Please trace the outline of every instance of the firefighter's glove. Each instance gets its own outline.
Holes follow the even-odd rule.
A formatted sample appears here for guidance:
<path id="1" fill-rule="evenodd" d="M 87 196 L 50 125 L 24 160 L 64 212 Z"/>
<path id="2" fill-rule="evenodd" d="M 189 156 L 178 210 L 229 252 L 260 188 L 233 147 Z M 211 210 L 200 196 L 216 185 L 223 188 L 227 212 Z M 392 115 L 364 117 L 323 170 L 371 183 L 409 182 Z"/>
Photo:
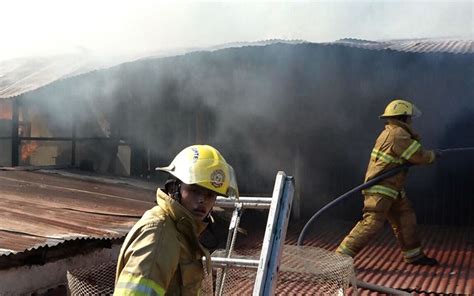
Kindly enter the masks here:
<path id="1" fill-rule="evenodd" d="M 440 149 L 436 149 L 435 151 L 434 149 L 434 153 L 436 157 L 437 158 L 441 158 L 443 154 L 443 151 Z"/>

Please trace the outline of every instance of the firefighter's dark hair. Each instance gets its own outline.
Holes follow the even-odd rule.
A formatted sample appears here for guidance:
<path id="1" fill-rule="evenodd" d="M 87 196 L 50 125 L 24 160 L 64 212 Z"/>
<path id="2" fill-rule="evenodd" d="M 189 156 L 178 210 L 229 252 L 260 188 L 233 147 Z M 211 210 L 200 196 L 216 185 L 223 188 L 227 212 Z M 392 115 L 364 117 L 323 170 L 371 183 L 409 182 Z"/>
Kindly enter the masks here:
<path id="1" fill-rule="evenodd" d="M 180 201 L 181 200 L 180 187 L 182 183 L 179 179 L 175 178 L 169 178 L 165 183 L 164 187 L 164 191 L 174 199 L 178 201 Z"/>
<path id="2" fill-rule="evenodd" d="M 400 115 L 396 116 L 387 117 L 389 118 L 396 119 L 406 123 L 411 116 L 409 115 Z"/>

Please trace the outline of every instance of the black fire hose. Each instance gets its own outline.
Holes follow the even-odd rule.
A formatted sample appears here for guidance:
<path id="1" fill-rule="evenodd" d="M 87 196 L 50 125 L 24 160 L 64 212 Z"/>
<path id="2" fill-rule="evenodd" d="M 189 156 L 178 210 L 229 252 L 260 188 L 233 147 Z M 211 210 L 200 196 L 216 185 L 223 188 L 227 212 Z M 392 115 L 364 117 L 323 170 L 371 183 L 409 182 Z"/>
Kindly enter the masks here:
<path id="1" fill-rule="evenodd" d="M 305 234 L 311 223 L 325 211 L 330 208 L 344 200 L 348 197 L 355 192 L 357 192 L 367 188 L 374 184 L 375 184 L 384 179 L 392 176 L 405 169 L 407 169 L 414 164 L 408 163 L 399 166 L 391 169 L 380 175 L 372 179 L 367 182 L 360 185 L 343 194 L 327 204 L 313 215 L 305 225 L 302 230 L 298 239 L 297 245 L 300 246 L 302 245 Z"/>
<path id="2" fill-rule="evenodd" d="M 355 192 L 360 191 L 367 188 L 383 179 L 390 177 L 405 169 L 407 169 L 414 164 L 408 163 L 404 164 L 399 166 L 391 169 L 380 175 L 354 188 L 340 196 L 335 199 L 316 212 L 308 221 L 303 228 L 299 236 L 297 243 L 298 246 L 302 246 L 305 234 L 312 222 L 318 217 L 325 211 L 330 208 L 339 203 L 348 197 Z M 474 151 L 474 147 L 465 147 L 461 148 L 451 148 L 439 150 L 435 150 L 439 153 L 442 154 L 453 152 L 457 152 Z"/>

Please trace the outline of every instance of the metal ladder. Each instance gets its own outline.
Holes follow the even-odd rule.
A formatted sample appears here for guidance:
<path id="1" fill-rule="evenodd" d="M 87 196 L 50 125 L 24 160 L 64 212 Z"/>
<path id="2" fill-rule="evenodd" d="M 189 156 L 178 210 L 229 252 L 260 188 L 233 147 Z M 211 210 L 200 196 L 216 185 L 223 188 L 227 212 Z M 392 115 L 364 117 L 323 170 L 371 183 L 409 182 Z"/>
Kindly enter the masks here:
<path id="1" fill-rule="evenodd" d="M 273 192 L 271 197 L 240 197 L 237 201 L 223 197 L 217 197 L 216 206 L 224 208 L 234 208 L 229 228 L 227 243 L 224 257 L 211 257 L 211 262 L 213 267 L 222 268 L 221 276 L 217 278 L 216 284 L 215 295 L 222 295 L 223 289 L 225 283 L 227 270 L 231 268 L 257 269 L 253 293 L 254 296 L 262 296 L 273 295 L 277 286 L 278 272 L 281 258 L 295 189 L 294 180 L 293 176 L 287 176 L 285 172 L 281 171 L 277 173 Z M 268 209 L 269 211 L 264 238 L 259 260 L 238 258 L 232 258 L 232 254 L 242 213 L 244 208 L 255 209 Z"/>

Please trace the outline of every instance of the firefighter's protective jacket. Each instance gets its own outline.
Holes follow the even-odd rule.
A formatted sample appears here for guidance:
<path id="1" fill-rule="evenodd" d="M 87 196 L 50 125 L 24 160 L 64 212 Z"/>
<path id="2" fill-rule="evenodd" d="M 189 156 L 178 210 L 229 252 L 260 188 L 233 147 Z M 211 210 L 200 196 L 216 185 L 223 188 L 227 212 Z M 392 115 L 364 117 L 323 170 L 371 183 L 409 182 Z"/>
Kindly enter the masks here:
<path id="1" fill-rule="evenodd" d="M 158 188 L 157 195 L 157 201 L 158 205 L 147 211 L 143 216 L 134 226 L 126 237 L 119 255 L 116 276 L 116 283 L 114 295 L 198 295 L 204 274 L 203 265 L 201 259 L 205 255 L 208 263 L 206 268 L 210 268 L 210 259 L 208 251 L 199 243 L 198 236 L 206 227 L 205 223 L 197 220 L 180 204 Z"/>
<path id="2" fill-rule="evenodd" d="M 406 262 L 412 262 L 424 256 L 416 230 L 416 216 L 410 201 L 405 196 L 403 189 L 407 174 L 405 170 L 393 176 L 385 179 L 363 191 L 364 199 L 363 219 L 357 223 L 351 231 L 344 239 L 338 247 L 337 252 L 354 257 L 383 227 L 385 220 L 389 221 L 396 236 Z M 392 168 L 407 162 L 418 164 L 424 164 L 433 163 L 435 156 L 433 152 L 422 149 L 419 138 L 413 131 L 409 125 L 396 119 L 389 119 L 385 128 L 379 136 L 372 151 L 366 175 L 366 181 L 371 179 Z"/>
<path id="3" fill-rule="evenodd" d="M 435 156 L 433 151 L 424 150 L 421 146 L 419 137 L 412 129 L 409 125 L 401 121 L 394 119 L 388 119 L 386 126 L 377 139 L 374 147 L 372 151 L 365 179 L 366 182 L 371 179 L 379 175 L 383 172 L 407 162 L 415 164 L 428 164 L 434 162 Z M 380 194 L 394 198 L 403 193 L 404 185 L 407 174 L 407 171 L 403 171 L 393 176 L 386 178 L 375 185 L 364 190 L 364 194 Z"/>

